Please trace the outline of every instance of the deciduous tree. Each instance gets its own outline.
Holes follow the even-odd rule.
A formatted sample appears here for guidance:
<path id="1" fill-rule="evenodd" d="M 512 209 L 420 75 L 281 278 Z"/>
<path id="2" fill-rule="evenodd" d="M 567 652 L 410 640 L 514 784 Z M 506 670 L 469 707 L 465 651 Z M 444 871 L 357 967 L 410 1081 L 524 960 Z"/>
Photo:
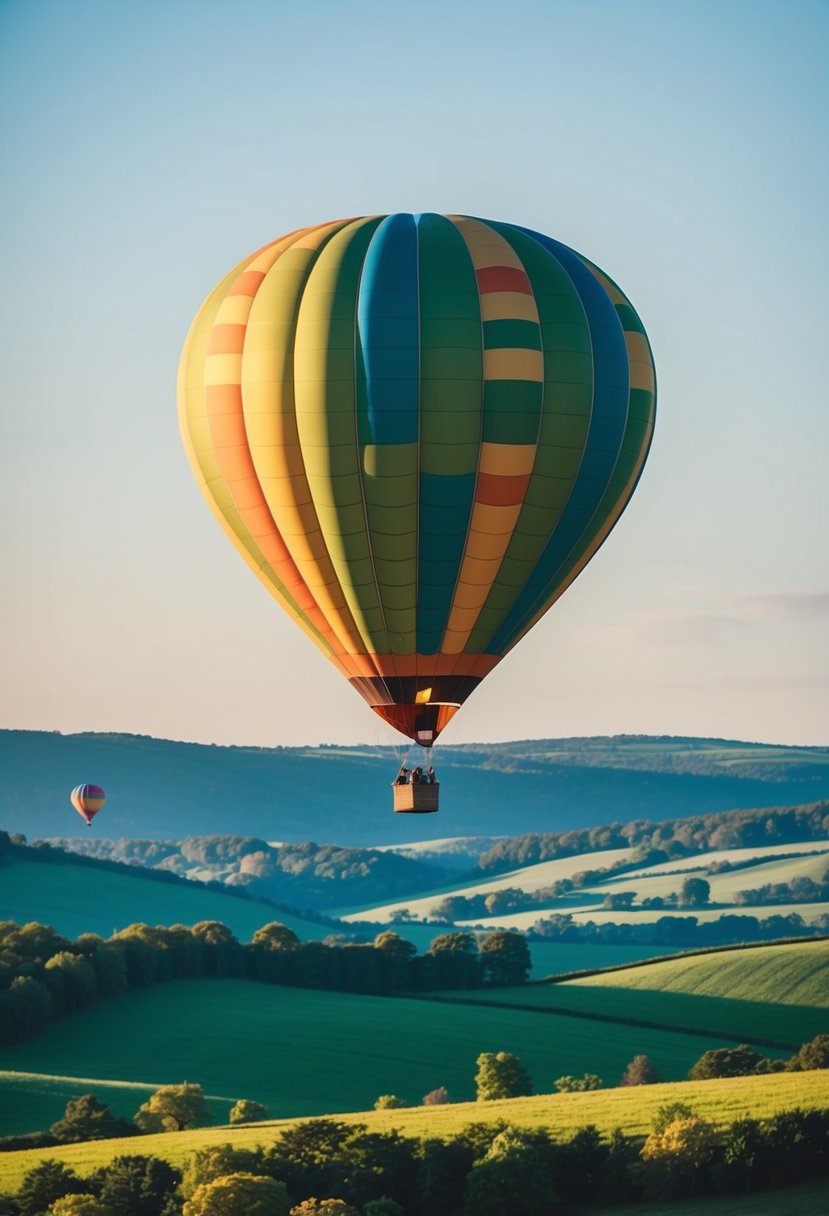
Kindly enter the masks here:
<path id="1" fill-rule="evenodd" d="M 659 1071 L 647 1055 L 636 1055 L 626 1067 L 619 1086 L 635 1086 L 652 1084 L 661 1082 L 663 1079 Z"/>
<path id="2" fill-rule="evenodd" d="M 62 1196 L 54 1201 L 46 1211 L 46 1216 L 111 1216 L 111 1210 L 95 1195 L 88 1193 L 81 1193 Z"/>
<path id="3" fill-rule="evenodd" d="M 567 1075 L 560 1077 L 554 1081 L 555 1088 L 560 1092 L 582 1092 L 600 1089 L 602 1085 L 602 1079 L 594 1074 L 585 1073 L 582 1077 L 577 1078 L 571 1075 Z"/>
<path id="4" fill-rule="evenodd" d="M 113 1116 L 109 1106 L 100 1102 L 94 1094 L 88 1093 L 69 1101 L 66 1106 L 64 1117 L 52 1125 L 50 1129 L 52 1136 L 63 1142 L 68 1143 L 137 1135 L 137 1128 L 127 1121 Z"/>
<path id="5" fill-rule="evenodd" d="M 17 1205 L 21 1216 L 41 1216 L 54 1201 L 66 1195 L 84 1193 L 88 1187 L 73 1171 L 54 1159 L 46 1159 L 26 1173 L 16 1198 Z"/>
<path id="6" fill-rule="evenodd" d="M 268 1116 L 267 1108 L 262 1104 L 252 1100 L 240 1099 L 231 1109 L 229 1113 L 229 1124 L 244 1124 L 266 1120 Z"/>
<path id="7" fill-rule="evenodd" d="M 531 957 L 529 947 L 523 934 L 513 931 L 497 930 L 486 937 L 481 944 L 480 953 L 485 982 L 497 986 L 519 985 L 525 983 L 529 977 L 531 966 Z"/>
<path id="8" fill-rule="evenodd" d="M 527 1072 L 516 1055 L 505 1052 L 483 1053 L 477 1058 L 478 1071 L 475 1078 L 477 1101 L 484 1101 L 523 1096 L 532 1094 L 532 1082 Z"/>
<path id="9" fill-rule="evenodd" d="M 189 1126 L 210 1122 L 210 1116 L 202 1088 L 199 1084 L 183 1083 L 179 1085 L 162 1086 L 139 1109 L 135 1117 L 136 1124 L 144 1130 L 151 1131 L 161 1130 L 168 1131 L 180 1131 Z"/>
<path id="10" fill-rule="evenodd" d="M 269 1177 L 239 1172 L 221 1177 L 198 1187 L 190 1198 L 183 1205 L 182 1216 L 288 1216 L 290 1206 L 285 1184 Z"/>
<path id="11" fill-rule="evenodd" d="M 701 907 L 707 904 L 710 898 L 710 885 L 707 880 L 697 877 L 688 877 L 682 884 L 679 897 L 681 906 L 688 907 Z"/>

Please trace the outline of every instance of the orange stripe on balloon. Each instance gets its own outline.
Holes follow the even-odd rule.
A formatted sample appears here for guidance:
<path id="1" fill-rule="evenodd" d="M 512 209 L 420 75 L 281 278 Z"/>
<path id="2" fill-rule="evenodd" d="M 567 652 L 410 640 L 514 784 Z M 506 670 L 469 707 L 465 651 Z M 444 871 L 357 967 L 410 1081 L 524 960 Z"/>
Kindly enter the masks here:
<path id="1" fill-rule="evenodd" d="M 214 326 L 210 334 L 207 349 L 207 354 L 241 354 L 242 352 L 246 328 L 245 324 L 219 324 Z"/>
<path id="2" fill-rule="evenodd" d="M 325 637 L 335 654 L 342 653 L 344 649 L 299 571 L 274 521 L 262 491 L 248 444 L 244 422 L 241 381 L 243 343 L 234 342 L 237 350 L 227 351 L 228 330 L 247 327 L 221 325 L 221 321 L 213 330 L 219 330 L 214 345 L 226 360 L 234 355 L 233 382 L 206 386 L 205 396 L 207 420 L 218 466 L 236 508 L 264 557 L 313 626 Z M 242 272 L 229 288 L 227 296 L 250 296 L 251 303 L 265 276 L 266 270 L 295 242 L 291 239 L 277 244 L 258 260 L 265 270 Z M 223 360 L 220 365 L 223 374 L 228 374 L 230 369 Z M 207 349 L 214 340 L 212 332 Z"/>
<path id="3" fill-rule="evenodd" d="M 231 296 L 236 295 L 241 295 L 253 297 L 256 293 L 264 277 L 264 273 L 257 271 L 247 271 L 240 274 L 228 290 L 227 295 Z"/>

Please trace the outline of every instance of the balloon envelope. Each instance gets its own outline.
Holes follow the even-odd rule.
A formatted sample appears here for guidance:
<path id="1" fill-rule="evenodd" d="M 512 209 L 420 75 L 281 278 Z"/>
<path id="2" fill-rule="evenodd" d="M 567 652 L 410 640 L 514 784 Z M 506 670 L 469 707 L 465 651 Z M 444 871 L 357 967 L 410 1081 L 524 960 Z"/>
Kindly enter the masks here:
<path id="1" fill-rule="evenodd" d="M 290 233 L 240 262 L 210 294 L 196 317 L 181 357 L 178 410 L 185 447 L 201 489 L 232 542 L 274 597 L 379 715 L 412 739 L 430 745 L 471 692 L 561 595 L 608 536 L 634 490 L 650 446 L 655 408 L 655 373 L 647 335 L 628 298 L 598 267 L 557 240 L 518 226 L 462 216 L 396 214 L 335 221 Z"/>
<path id="2" fill-rule="evenodd" d="M 83 784 L 74 788 L 70 796 L 70 800 L 74 808 L 84 819 L 89 827 L 93 818 L 103 807 L 105 800 L 105 792 L 101 787 L 94 784 Z"/>

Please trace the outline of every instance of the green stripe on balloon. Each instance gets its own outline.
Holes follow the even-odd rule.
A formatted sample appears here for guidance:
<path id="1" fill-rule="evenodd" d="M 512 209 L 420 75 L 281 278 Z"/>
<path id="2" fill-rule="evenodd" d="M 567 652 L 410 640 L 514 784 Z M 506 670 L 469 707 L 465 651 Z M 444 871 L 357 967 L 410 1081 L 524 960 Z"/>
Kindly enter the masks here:
<path id="1" fill-rule="evenodd" d="M 417 599 L 417 652 L 425 654 L 437 653 L 444 633 L 464 549 L 473 501 L 481 438 L 481 382 L 483 374 L 480 303 L 477 282 L 468 250 L 456 227 L 446 218 L 428 213 L 418 217 L 419 245 L 419 287 L 421 318 L 421 427 L 420 442 L 418 590 Z"/>

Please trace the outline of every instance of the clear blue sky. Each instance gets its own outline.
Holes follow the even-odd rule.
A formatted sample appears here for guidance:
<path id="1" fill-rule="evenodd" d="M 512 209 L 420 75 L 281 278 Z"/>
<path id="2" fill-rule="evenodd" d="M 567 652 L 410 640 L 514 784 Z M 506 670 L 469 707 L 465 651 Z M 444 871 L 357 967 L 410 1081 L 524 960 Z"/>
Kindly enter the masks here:
<path id="1" fill-rule="evenodd" d="M 211 286 L 243 255 L 292 228 L 340 216 L 393 210 L 466 212 L 530 225 L 574 246 L 617 278 L 642 314 L 656 355 L 660 394 L 655 445 L 635 498 L 609 542 L 559 604 L 473 696 L 445 737 L 450 741 L 631 732 L 710 735 L 798 743 L 829 744 L 829 404 L 828 400 L 829 6 L 821 0 L 614 0 L 359 2 L 0 0 L 2 368 L 2 727 L 121 730 L 186 739 L 260 744 L 389 740 L 392 736 L 275 606 L 211 520 L 180 449 L 175 410 L 176 361 L 191 318 Z"/>

